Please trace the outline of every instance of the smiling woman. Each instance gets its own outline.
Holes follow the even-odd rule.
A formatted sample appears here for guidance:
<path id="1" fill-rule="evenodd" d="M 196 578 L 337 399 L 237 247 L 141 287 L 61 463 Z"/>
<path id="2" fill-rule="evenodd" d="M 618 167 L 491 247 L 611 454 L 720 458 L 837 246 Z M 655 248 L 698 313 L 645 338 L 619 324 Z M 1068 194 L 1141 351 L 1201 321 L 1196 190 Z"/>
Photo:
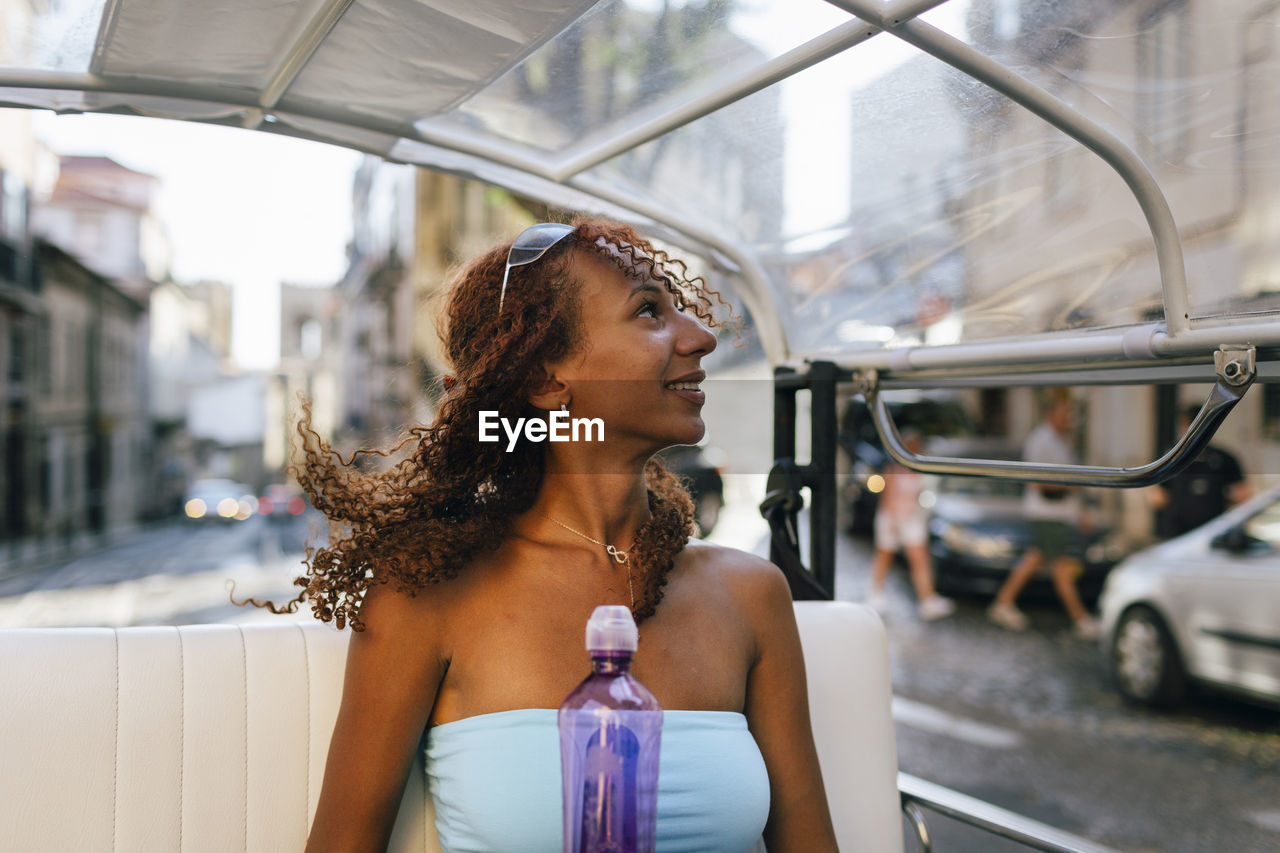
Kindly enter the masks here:
<path id="1" fill-rule="evenodd" d="M 686 537 L 687 493 L 649 456 L 667 444 L 698 441 L 704 429 L 698 407 L 683 399 L 693 392 L 666 388 L 669 381 L 702 374 L 696 362 L 716 345 L 702 322 L 715 323 L 711 310 L 719 295 L 687 277 L 684 265 L 651 246 L 628 227 L 586 219 L 534 264 L 509 264 L 510 246 L 496 247 L 473 262 L 453 282 L 444 318 L 444 344 L 454 372 L 434 423 L 412 428 L 400 447 L 411 446 L 409 457 L 382 474 L 365 474 L 340 463 L 306 418 L 297 428 L 306 450 L 297 477 L 337 528 L 329 546 L 315 553 L 303 594 L 319 618 L 364 628 L 356 612 L 365 589 L 387 583 L 410 590 L 456 575 L 472 555 L 504 539 L 514 519 L 531 507 L 558 464 L 563 473 L 645 471 L 651 506 L 624 521 L 642 553 L 652 551 L 647 591 L 635 613 L 642 620 L 657 606 L 671 557 Z M 491 412 L 510 423 L 540 421 L 563 406 L 577 418 L 602 419 L 611 430 L 592 456 L 581 458 L 568 448 L 522 443 L 509 451 L 480 439 L 480 415 Z M 665 436 L 650 435 L 655 417 L 665 422 Z"/>
<path id="2" fill-rule="evenodd" d="M 559 851 L 562 836 L 555 803 L 517 812 L 495 806 L 509 797 L 468 798 L 468 790 L 513 791 L 545 765 L 536 759 L 557 743 L 554 709 L 581 678 L 580 637 L 589 614 L 600 604 L 627 604 L 641 627 L 634 672 L 671 714 L 664 724 L 664 769 L 658 779 L 658 849 L 676 851 L 740 851 L 762 835 L 772 850 L 835 850 L 835 839 L 810 725 L 799 637 L 787 582 L 777 567 L 757 557 L 691 539 L 693 507 L 688 492 L 652 455 L 669 445 L 697 443 L 704 433 L 701 359 L 717 345 L 710 328 L 719 295 L 628 227 L 588 218 L 542 242 L 525 235 L 479 256 L 454 281 L 446 310 L 445 344 L 454 370 L 435 422 L 410 430 L 408 456 L 382 473 L 364 473 L 344 463 L 304 420 L 297 429 L 305 444 L 297 478 L 332 524 L 328 546 L 312 552 L 303 591 L 286 609 L 308 599 L 317 617 L 353 627 L 342 700 L 308 850 L 384 849 L 392 830 L 407 770 L 426 728 L 427 775 L 444 849 L 500 850 Z M 484 417 L 544 428 L 568 415 L 609 425 L 598 442 L 484 441 Z M 477 763 L 476 750 L 451 747 L 459 730 L 478 733 L 478 744 L 505 737 L 504 761 Z M 710 725 L 723 771 L 711 772 L 691 756 L 710 747 Z M 742 784 L 763 796 L 737 797 Z"/>

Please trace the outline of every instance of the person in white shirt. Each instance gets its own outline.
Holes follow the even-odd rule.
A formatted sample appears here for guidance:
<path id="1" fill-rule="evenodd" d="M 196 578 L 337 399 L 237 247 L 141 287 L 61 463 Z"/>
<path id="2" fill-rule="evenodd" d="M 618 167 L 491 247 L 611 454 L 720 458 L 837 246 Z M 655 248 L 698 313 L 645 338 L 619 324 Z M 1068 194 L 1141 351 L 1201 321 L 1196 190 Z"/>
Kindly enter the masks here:
<path id="1" fill-rule="evenodd" d="M 1023 509 L 1031 524 L 1033 545 L 1011 571 L 988 611 L 989 620 L 1009 630 L 1025 630 L 1029 624 L 1027 616 L 1015 606 L 1016 598 L 1035 572 L 1048 564 L 1055 589 L 1066 611 L 1073 621 L 1075 634 L 1084 639 L 1095 639 L 1098 634 L 1098 625 L 1085 608 L 1076 587 L 1076 580 L 1084 570 L 1080 560 L 1069 552 L 1071 528 L 1076 525 L 1088 530 L 1090 520 L 1079 490 L 1075 487 L 1030 483 L 1024 492 Z M 1051 406 L 1042 423 L 1031 432 L 1024 447 L 1024 461 L 1062 465 L 1079 464 L 1068 440 L 1074 424 L 1074 408 L 1069 392 L 1060 388 L 1054 390 Z"/>

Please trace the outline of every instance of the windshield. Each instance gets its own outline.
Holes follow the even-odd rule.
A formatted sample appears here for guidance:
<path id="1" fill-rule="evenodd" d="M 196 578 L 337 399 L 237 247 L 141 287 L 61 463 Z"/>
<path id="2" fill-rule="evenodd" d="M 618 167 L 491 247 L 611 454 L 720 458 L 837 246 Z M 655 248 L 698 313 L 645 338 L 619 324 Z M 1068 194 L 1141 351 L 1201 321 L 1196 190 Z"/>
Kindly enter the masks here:
<path id="1" fill-rule="evenodd" d="M 771 87 L 587 171 L 621 195 L 633 194 L 754 248 L 778 289 L 774 295 L 789 342 L 807 354 L 937 345 L 1148 322 L 1162 316 L 1161 276 L 1144 213 L 1121 178 L 1099 156 L 1037 116 L 939 60 L 879 35 Z M 1274 311 L 1280 305 L 1271 282 L 1249 279 L 1249 247 L 1246 186 L 1275 172 L 1268 141 L 1280 127 L 1280 115 L 1265 93 L 1276 71 L 1272 29 L 1242 4 L 1225 4 L 1211 19 L 1175 2 L 1146 15 L 1133 4 L 973 4 L 951 1 L 924 15 L 924 21 L 1016 69 L 1146 158 L 1165 191 L 1184 238 L 1192 316 Z M 764 64 L 840 18 L 826 3 L 746 4 L 663 4 L 610 2 L 441 120 L 487 129 L 521 146 L 563 153 L 637 123 L 636 106 L 654 110 L 712 85 L 700 58 L 714 52 L 718 74 Z M 1190 64 L 1188 44 L 1220 44 L 1211 63 Z M 600 86 L 573 88 L 582 73 L 600 74 Z M 625 31 L 621 44 L 605 35 Z"/>
<path id="2" fill-rule="evenodd" d="M 658 222 L 739 282 L 767 351 L 777 360 L 800 355 L 841 355 L 998 342 L 1046 332 L 1072 335 L 1163 320 L 1167 302 L 1180 312 L 1169 327 L 1272 314 L 1280 305 L 1267 254 L 1278 237 L 1271 208 L 1280 117 L 1270 85 L 1277 75 L 1274 10 L 1243 2 L 1217 3 L 1209 15 L 1194 4 L 941 2 L 895 39 L 821 0 L 538 1 L 506 14 L 447 12 L 408 2 L 393 14 L 371 3 L 353 2 L 337 22 L 299 4 L 217 3 L 158 38 L 151 1 L 6 5 L 7 103 L 68 109 L 145 111 L 325 137 L 401 159 L 463 171 L 572 203 L 619 206 Z M 1075 137 L 948 63 L 968 49 L 994 59 L 1040 89 L 1100 144 L 1138 158 L 1126 176 Z M 84 71 L 129 82 L 130 95 L 73 91 Z M 348 69 L 344 59 L 370 42 L 384 45 L 377 68 Z M 1129 185 L 1151 180 L 1163 193 L 1140 201 Z M 1162 221 L 1182 243 L 1152 240 Z"/>

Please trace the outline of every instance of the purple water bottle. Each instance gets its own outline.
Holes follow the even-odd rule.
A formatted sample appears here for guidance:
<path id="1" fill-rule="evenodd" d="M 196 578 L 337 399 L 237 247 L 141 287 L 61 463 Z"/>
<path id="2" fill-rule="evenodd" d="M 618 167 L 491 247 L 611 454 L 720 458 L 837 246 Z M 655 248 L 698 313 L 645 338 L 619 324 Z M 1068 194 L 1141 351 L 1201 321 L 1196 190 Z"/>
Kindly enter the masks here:
<path id="1" fill-rule="evenodd" d="M 562 764 L 564 853 L 653 853 L 655 846 L 656 813 L 662 710 L 655 698 L 629 671 L 638 642 L 638 631 L 630 610 L 623 606 L 598 606 L 587 623 L 586 646 L 592 660 L 593 672 L 562 702 L 558 714 Z"/>

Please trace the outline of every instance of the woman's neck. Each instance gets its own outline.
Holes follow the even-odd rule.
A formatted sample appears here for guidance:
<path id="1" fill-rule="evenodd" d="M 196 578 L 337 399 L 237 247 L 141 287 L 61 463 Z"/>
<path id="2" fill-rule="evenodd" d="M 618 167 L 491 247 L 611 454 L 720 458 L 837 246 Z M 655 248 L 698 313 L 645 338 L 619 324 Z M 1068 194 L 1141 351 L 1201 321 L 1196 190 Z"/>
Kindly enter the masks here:
<path id="1" fill-rule="evenodd" d="M 543 482 L 532 512 L 551 519 L 590 537 L 625 550 L 629 547 L 639 529 L 650 517 L 644 474 L 642 469 L 625 473 L 568 473 L 549 470 L 544 474 Z"/>

